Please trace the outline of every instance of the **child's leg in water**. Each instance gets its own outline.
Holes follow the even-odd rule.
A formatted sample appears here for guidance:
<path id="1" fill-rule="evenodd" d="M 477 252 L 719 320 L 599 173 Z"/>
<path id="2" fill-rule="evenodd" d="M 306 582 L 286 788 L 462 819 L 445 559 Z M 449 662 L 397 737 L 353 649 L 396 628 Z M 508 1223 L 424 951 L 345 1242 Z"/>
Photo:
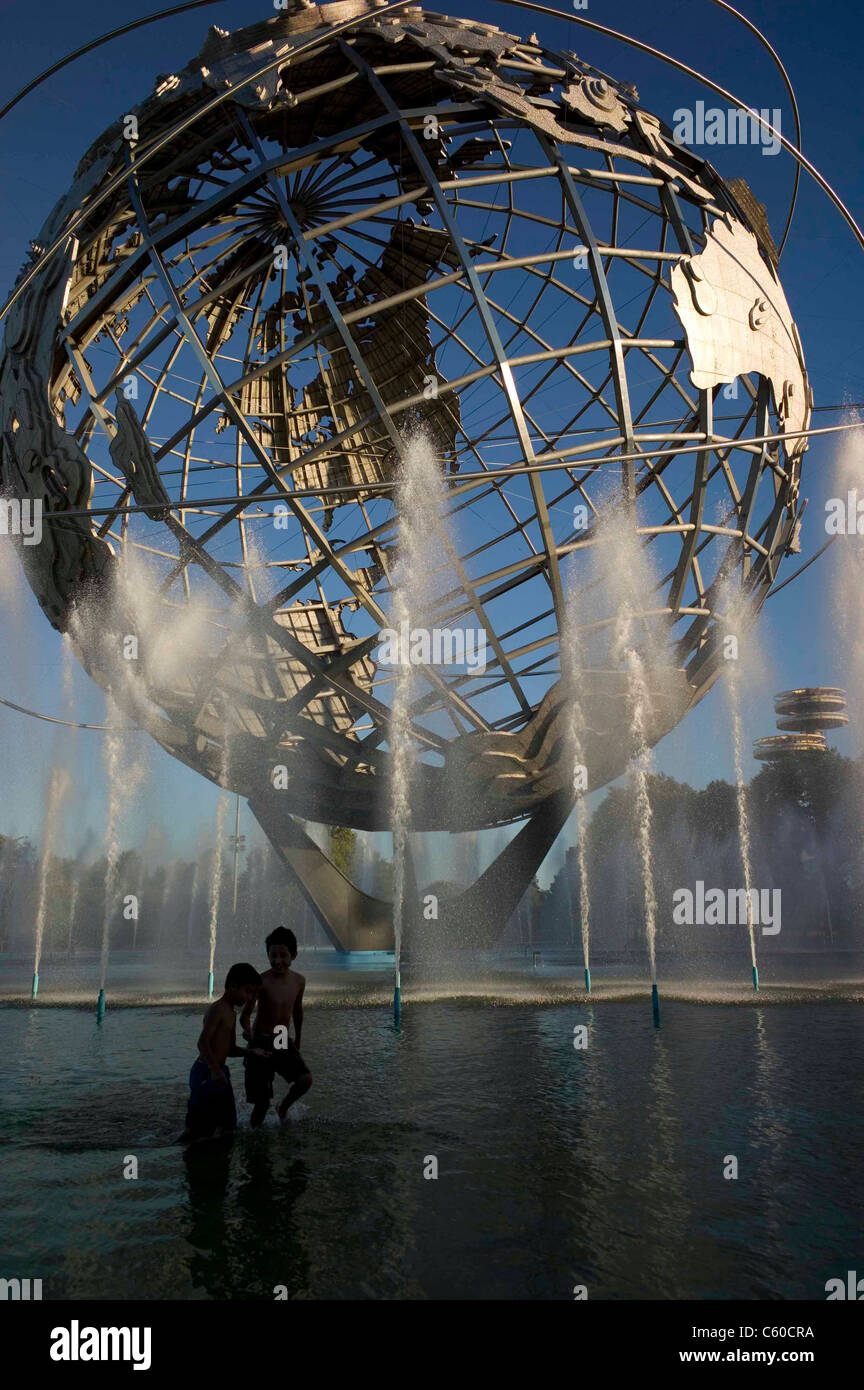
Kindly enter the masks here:
<path id="1" fill-rule="evenodd" d="M 253 1107 L 250 1117 L 250 1126 L 255 1129 L 263 1124 L 272 1098 L 273 1067 L 271 1058 L 248 1052 L 244 1059 L 246 1101 Z M 253 1046 L 258 1045 L 257 1039 L 253 1038 Z"/>
<path id="2" fill-rule="evenodd" d="M 288 1111 L 309 1089 L 312 1083 L 312 1077 L 310 1073 L 306 1073 L 298 1078 L 291 1086 L 288 1092 L 278 1108 L 278 1113 L 280 1120 L 284 1120 Z"/>

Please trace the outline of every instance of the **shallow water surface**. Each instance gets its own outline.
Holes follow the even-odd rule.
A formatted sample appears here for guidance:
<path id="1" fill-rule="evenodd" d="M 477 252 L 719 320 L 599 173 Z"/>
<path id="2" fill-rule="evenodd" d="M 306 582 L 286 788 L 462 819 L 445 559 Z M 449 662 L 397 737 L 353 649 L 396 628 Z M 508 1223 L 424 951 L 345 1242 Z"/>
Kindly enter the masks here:
<path id="1" fill-rule="evenodd" d="M 44 1007 L 0 1009 L 4 1118 L 0 1172 L 0 1245 L 4 1277 L 42 1277 L 44 1298 L 270 1299 L 281 1285 L 293 1299 L 571 1299 L 574 1284 L 586 1284 L 590 1298 L 823 1298 L 825 1281 L 864 1264 L 861 1156 L 864 1125 L 860 1103 L 864 1039 L 860 1006 L 847 1002 L 741 1008 L 667 1002 L 660 1031 L 653 1029 L 648 1001 L 504 1007 L 442 1000 L 406 1008 L 400 1033 L 393 1031 L 386 1010 L 372 1007 L 309 1008 L 302 1048 L 316 1080 L 300 1122 L 181 1149 L 171 1142 L 181 1127 L 200 1011 L 158 1007 L 111 1010 L 100 1027 L 89 1012 Z M 590 1030 L 587 1050 L 573 1049 L 573 1029 L 582 1023 Z M 242 1063 L 230 1063 L 242 1117 Z M 727 1155 L 738 1158 L 738 1180 L 722 1177 Z M 138 1179 L 122 1176 L 129 1155 L 138 1158 Z M 438 1179 L 424 1178 L 431 1157 L 437 1159 Z"/>

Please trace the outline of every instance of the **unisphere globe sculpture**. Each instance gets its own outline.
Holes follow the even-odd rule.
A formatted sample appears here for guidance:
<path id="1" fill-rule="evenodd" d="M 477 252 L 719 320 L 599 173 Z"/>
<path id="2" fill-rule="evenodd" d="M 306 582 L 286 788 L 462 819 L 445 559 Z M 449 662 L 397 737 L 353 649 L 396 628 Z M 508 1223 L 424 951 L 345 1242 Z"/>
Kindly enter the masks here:
<path id="1" fill-rule="evenodd" d="M 0 379 L 4 487 L 45 503 L 45 541 L 21 552 L 40 604 L 96 680 L 171 753 L 220 784 L 260 799 L 282 766 L 284 814 L 371 830 L 387 827 L 388 720 L 394 677 L 373 659 L 387 616 L 399 528 L 392 485 L 411 435 L 422 429 L 446 478 L 457 577 L 429 615 L 431 624 L 480 627 L 488 640 L 484 672 L 433 670 L 412 714 L 421 760 L 411 823 L 416 830 L 491 826 L 531 815 L 563 788 L 559 636 L 566 604 L 608 641 L 616 602 L 590 562 L 604 516 L 644 547 L 654 580 L 644 610 L 664 617 L 671 658 L 658 685 L 649 741 L 662 737 L 706 691 L 717 674 L 719 597 L 732 585 L 755 613 L 795 540 L 800 471 L 811 402 L 799 338 L 776 273 L 777 255 L 762 208 L 744 182 L 727 183 L 638 104 L 638 94 L 575 57 L 484 24 L 350 0 L 303 6 L 232 34 L 212 28 L 199 55 L 95 141 L 36 241 L 7 324 Z M 583 678 L 593 737 L 592 785 L 621 773 L 629 753 L 621 691 L 595 650 Z"/>

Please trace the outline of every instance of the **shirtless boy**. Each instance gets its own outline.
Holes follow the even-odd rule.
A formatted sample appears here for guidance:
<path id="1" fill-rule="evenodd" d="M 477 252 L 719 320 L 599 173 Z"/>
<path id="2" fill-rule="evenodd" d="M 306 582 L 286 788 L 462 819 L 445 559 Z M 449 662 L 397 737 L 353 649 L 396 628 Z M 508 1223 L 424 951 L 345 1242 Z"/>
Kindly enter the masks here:
<path id="1" fill-rule="evenodd" d="M 265 940 L 270 967 L 262 976 L 257 998 L 250 1001 L 242 1011 L 240 1021 L 244 1036 L 252 1043 L 244 1063 L 246 1099 L 253 1107 L 250 1124 L 258 1128 L 263 1122 L 273 1095 L 273 1079 L 277 1074 L 289 1083 L 289 1090 L 277 1109 L 280 1120 L 284 1120 L 289 1109 L 312 1085 L 312 1077 L 299 1051 L 303 1019 L 302 1001 L 306 982 L 303 976 L 291 968 L 298 951 L 295 933 L 280 925 Z M 290 1023 L 294 1026 L 294 1041 L 287 1035 Z M 253 1030 L 250 1021 L 257 1003 L 257 1011 Z M 262 1050 L 270 1055 L 260 1056 Z"/>
<path id="2" fill-rule="evenodd" d="M 226 976 L 224 995 L 211 1004 L 205 1013 L 203 1027 L 198 1040 L 199 1055 L 191 1069 L 189 1079 L 190 1093 L 184 1130 L 177 1142 L 212 1137 L 217 1128 L 223 1133 L 236 1128 L 236 1110 L 230 1076 L 226 1063 L 228 1056 L 247 1055 L 247 1049 L 237 1047 L 235 1032 L 235 1008 L 243 1006 L 245 1010 L 253 1007 L 261 979 L 257 971 L 249 964 L 242 963 L 233 965 Z"/>

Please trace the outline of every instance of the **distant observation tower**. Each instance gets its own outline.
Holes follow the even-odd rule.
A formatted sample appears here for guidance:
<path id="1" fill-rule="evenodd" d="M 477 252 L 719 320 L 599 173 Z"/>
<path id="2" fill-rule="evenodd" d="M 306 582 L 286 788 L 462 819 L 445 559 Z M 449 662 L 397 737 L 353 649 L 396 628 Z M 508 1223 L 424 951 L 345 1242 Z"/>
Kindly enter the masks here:
<path id="1" fill-rule="evenodd" d="M 824 753 L 829 750 L 824 735 L 826 730 L 841 728 L 848 724 L 846 692 L 838 687 L 808 687 L 779 692 L 774 698 L 777 728 L 782 731 L 779 735 L 761 738 L 754 742 L 753 755 L 758 760 L 774 764 L 807 753 Z"/>

